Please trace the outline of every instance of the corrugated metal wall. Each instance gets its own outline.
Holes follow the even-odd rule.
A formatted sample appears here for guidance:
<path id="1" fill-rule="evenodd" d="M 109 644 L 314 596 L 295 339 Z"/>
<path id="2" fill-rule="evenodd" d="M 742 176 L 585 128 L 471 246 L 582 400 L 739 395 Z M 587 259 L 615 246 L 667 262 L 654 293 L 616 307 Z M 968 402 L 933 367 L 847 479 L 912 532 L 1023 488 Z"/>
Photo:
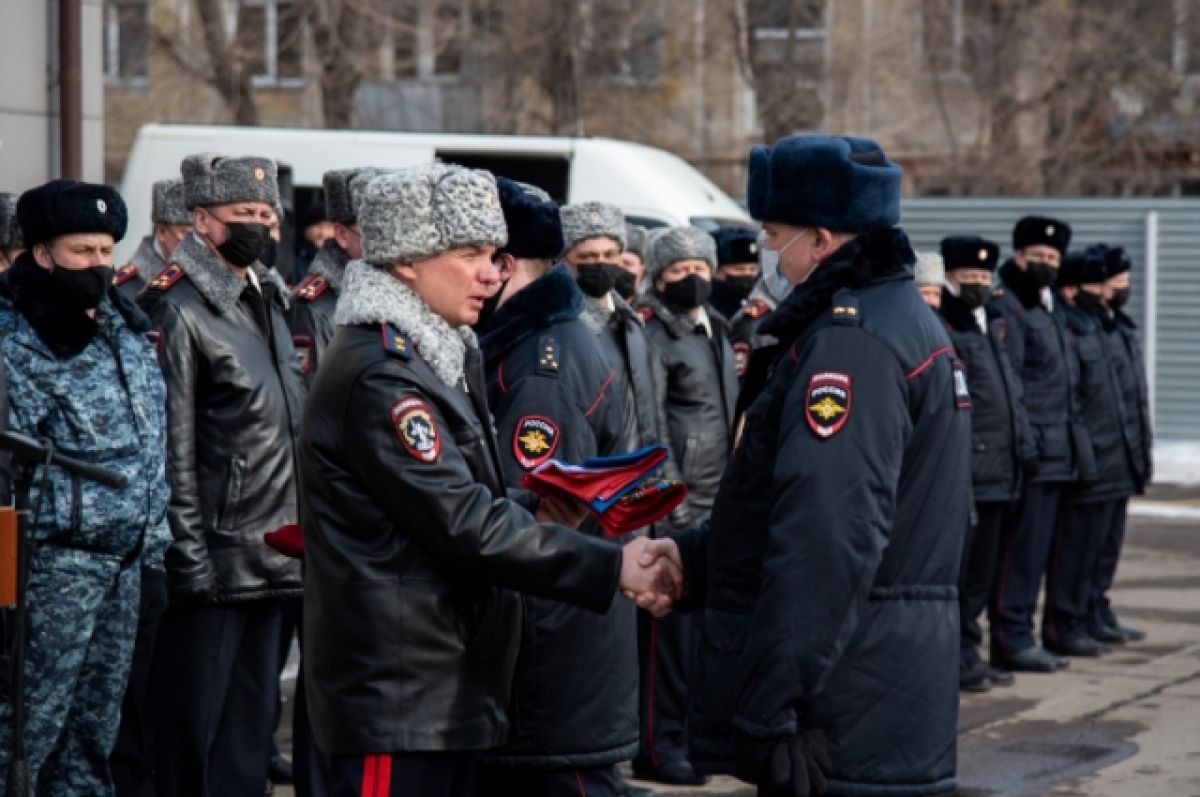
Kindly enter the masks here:
<path id="1" fill-rule="evenodd" d="M 1136 264 L 1132 276 L 1133 294 L 1128 311 L 1143 327 L 1143 340 L 1157 340 L 1154 352 L 1148 352 L 1155 377 L 1153 388 L 1156 430 L 1159 440 L 1200 441 L 1200 200 L 1174 199 L 1051 199 L 1029 198 L 978 199 L 913 198 L 904 200 L 901 225 L 908 231 L 917 250 L 936 251 L 943 235 L 981 235 L 1000 244 L 1006 258 L 1011 250 L 1011 228 L 1020 215 L 1041 214 L 1063 219 L 1073 226 L 1073 246 L 1101 242 L 1124 246 Z M 1146 252 L 1156 243 L 1158 268 L 1156 297 L 1148 309 L 1146 291 Z M 1149 215 L 1157 216 L 1157 241 L 1147 241 Z M 1145 328 L 1149 308 L 1151 321 L 1157 321 L 1152 331 Z"/>

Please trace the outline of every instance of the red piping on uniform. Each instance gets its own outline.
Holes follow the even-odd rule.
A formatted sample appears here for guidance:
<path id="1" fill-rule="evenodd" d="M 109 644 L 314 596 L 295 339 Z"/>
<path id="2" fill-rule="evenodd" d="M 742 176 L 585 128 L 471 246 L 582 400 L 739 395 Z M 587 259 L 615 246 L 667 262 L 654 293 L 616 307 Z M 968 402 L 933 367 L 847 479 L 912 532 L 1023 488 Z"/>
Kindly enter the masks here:
<path id="1" fill-rule="evenodd" d="M 578 790 L 580 797 L 586 797 L 586 792 L 582 780 L 580 773 L 575 770 L 575 774 Z"/>
<path id="2" fill-rule="evenodd" d="M 1055 613 L 1057 608 L 1054 600 L 1055 590 L 1060 574 L 1061 549 L 1063 537 L 1066 532 L 1065 513 L 1060 512 L 1055 520 L 1053 545 L 1049 565 L 1047 569 L 1045 590 L 1046 594 L 1043 624 L 1043 633 L 1048 630 L 1050 636 L 1055 644 L 1063 642 Z"/>
<path id="3" fill-rule="evenodd" d="M 391 754 L 369 754 L 364 757 L 364 763 L 363 778 L 360 791 L 360 797 L 389 797 L 390 789 Z"/>
<path id="4" fill-rule="evenodd" d="M 995 599 L 996 608 L 995 613 L 996 621 L 991 630 L 1002 652 L 1007 652 L 1007 644 L 1005 639 L 1003 610 L 1005 590 L 1008 571 L 1011 559 L 1014 542 L 1011 536 L 1006 535 L 1003 561 L 1000 573 L 1000 579 L 997 587 Z"/>
<path id="5" fill-rule="evenodd" d="M 507 392 L 507 388 L 504 382 L 503 369 L 504 361 L 502 360 L 498 367 L 497 373 L 498 383 L 500 388 L 502 392 Z"/>
<path id="6" fill-rule="evenodd" d="M 654 725 L 654 716 L 656 676 L 657 634 L 658 618 L 651 617 L 650 624 L 649 657 L 647 672 L 648 689 L 646 710 L 647 718 L 647 748 L 651 765 L 655 770 L 660 766 L 655 746 Z"/>
<path id="7" fill-rule="evenodd" d="M 590 416 L 598 407 L 605 395 L 607 388 L 611 383 L 615 375 L 615 371 L 611 370 L 608 376 L 601 386 L 599 393 L 595 399 L 584 414 L 585 418 Z"/>
<path id="8" fill-rule="evenodd" d="M 794 362 L 799 362 L 797 351 L 798 338 L 790 348 L 789 352 Z"/>
<path id="9" fill-rule="evenodd" d="M 953 346 L 947 346 L 937 350 L 930 354 L 928 358 L 910 372 L 905 375 L 905 380 L 910 380 L 916 377 L 929 368 L 938 357 L 954 352 Z"/>

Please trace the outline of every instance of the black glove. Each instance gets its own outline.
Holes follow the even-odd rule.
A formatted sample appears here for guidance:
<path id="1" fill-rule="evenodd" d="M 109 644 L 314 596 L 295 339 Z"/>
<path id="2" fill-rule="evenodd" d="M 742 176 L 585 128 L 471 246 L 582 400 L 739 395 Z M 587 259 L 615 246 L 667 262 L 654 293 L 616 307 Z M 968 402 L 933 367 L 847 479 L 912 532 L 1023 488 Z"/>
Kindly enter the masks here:
<path id="1" fill-rule="evenodd" d="M 1039 460 L 1035 457 L 1031 457 L 1021 461 L 1021 471 L 1025 481 L 1027 484 L 1033 481 L 1038 474 L 1040 469 Z"/>
<path id="2" fill-rule="evenodd" d="M 758 738 L 735 732 L 734 742 L 735 776 L 760 786 L 759 794 L 768 797 L 807 797 L 814 794 L 824 794 L 827 785 L 826 774 L 832 767 L 827 753 L 824 734 L 820 731 L 799 730 L 796 734 L 784 737 Z"/>

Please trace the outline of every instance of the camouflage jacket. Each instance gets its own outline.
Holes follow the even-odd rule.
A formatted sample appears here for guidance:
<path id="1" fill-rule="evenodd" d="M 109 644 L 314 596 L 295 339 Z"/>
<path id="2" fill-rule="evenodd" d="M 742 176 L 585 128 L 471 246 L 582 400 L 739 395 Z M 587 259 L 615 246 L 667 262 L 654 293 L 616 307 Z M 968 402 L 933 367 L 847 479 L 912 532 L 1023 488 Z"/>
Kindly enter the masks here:
<path id="1" fill-rule="evenodd" d="M 171 536 L 166 520 L 169 491 L 165 471 L 165 388 L 157 362 L 148 319 L 113 288 L 97 309 L 95 321 L 71 320 L 48 292 L 45 278 L 39 267 L 24 255 L 8 276 L 12 296 L 0 302 L 0 349 L 7 374 L 10 430 L 51 440 L 61 453 L 125 474 L 128 484 L 120 491 L 79 478 L 57 467 L 35 475 L 30 501 L 36 515 L 31 534 L 39 546 L 82 550 L 124 559 L 142 555 L 144 564 L 160 564 Z"/>

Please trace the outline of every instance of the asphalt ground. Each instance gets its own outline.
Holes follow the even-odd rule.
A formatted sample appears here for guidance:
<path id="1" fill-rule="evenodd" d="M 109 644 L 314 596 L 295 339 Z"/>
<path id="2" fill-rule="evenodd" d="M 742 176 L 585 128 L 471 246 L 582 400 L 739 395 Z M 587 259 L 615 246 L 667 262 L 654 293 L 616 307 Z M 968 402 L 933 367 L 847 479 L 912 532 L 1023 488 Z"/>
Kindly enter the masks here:
<path id="1" fill-rule="evenodd" d="M 1068 670 L 1048 675 L 1019 673 L 1014 686 L 961 697 L 959 725 L 958 797 L 1138 797 L 1145 796 L 1200 797 L 1200 517 L 1200 488 L 1158 487 L 1136 505 L 1156 515 L 1133 514 L 1113 598 L 1123 622 L 1148 631 L 1144 642 L 1120 646 L 1099 659 L 1075 659 Z M 656 786 L 660 794 L 753 797 L 755 789 L 730 778 L 714 778 L 704 787 L 676 788 Z M 287 751 L 289 722 L 284 724 L 280 740 Z M 292 789 L 279 786 L 278 797 L 291 797 Z M 285 681 L 289 694 L 295 681 Z"/>

